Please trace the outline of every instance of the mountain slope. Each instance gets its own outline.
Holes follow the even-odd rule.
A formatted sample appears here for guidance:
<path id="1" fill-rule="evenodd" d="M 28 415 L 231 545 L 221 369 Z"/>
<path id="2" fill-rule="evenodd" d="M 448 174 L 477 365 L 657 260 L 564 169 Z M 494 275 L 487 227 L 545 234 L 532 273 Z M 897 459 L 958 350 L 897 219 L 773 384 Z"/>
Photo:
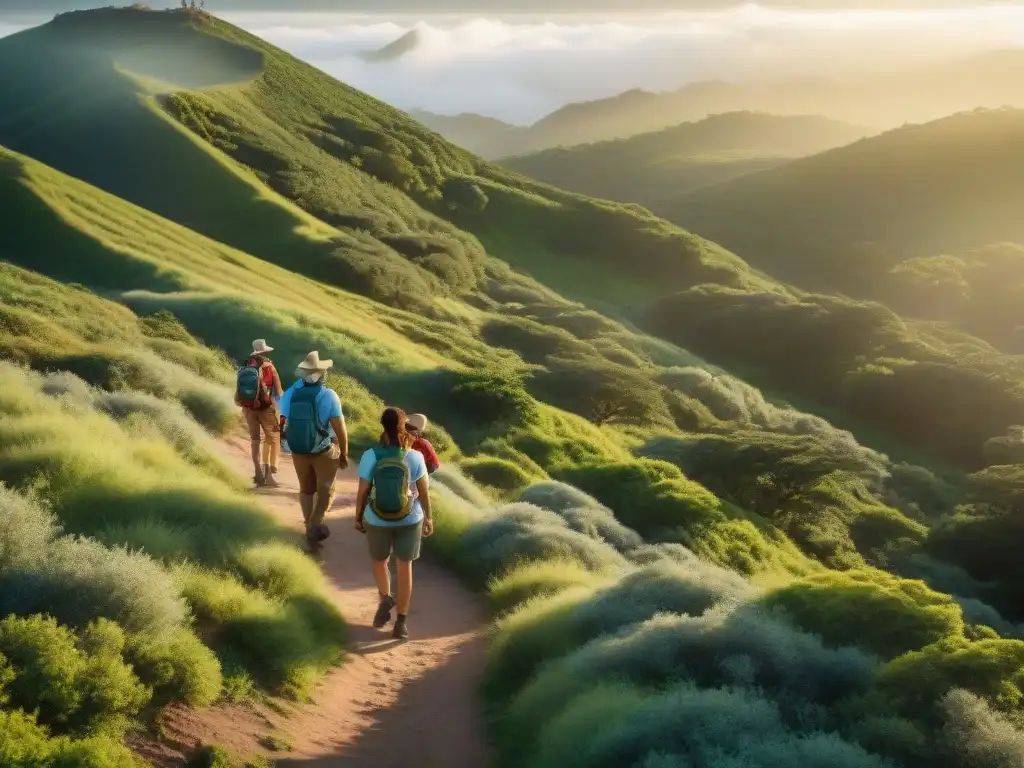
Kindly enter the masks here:
<path id="1" fill-rule="evenodd" d="M 672 219 L 732 248 L 754 265 L 804 285 L 849 290 L 884 278 L 886 270 L 905 259 L 977 247 L 1004 240 L 1024 241 L 1024 219 L 1018 214 L 1024 201 L 1024 110 L 995 110 L 960 114 L 927 124 L 910 126 L 765 172 L 682 195 L 663 208 Z"/>
<path id="2" fill-rule="evenodd" d="M 713 116 L 696 123 L 687 123 L 660 131 L 628 138 L 507 158 L 501 162 L 506 167 L 553 185 L 593 196 L 640 204 L 658 213 L 661 201 L 687 191 L 781 164 L 792 158 L 806 156 L 849 143 L 864 136 L 868 130 L 814 115 L 787 117 L 744 112 Z"/>
<path id="3" fill-rule="evenodd" d="M 618 248 L 625 244 L 648 256 L 657 280 L 689 285 L 719 273 L 726 282 L 743 282 L 747 267 L 733 257 L 647 214 L 563 193 L 512 175 L 450 145 L 398 111 L 348 87 L 258 39 L 202 13 L 113 11 L 64 15 L 48 25 L 0 41 L 0 65 L 21 67 L 25 76 L 0 86 L 0 142 L 202 233 L 260 257 L 400 305 L 440 311 L 444 303 L 427 306 L 426 295 L 468 293 L 480 288 L 487 254 L 467 232 L 508 231 L 506 217 L 528 215 L 536 224 L 522 233 L 535 241 L 533 247 L 589 259 L 610 273 L 626 269 Z M 192 83 L 203 90 L 175 91 L 176 58 L 144 55 L 149 35 L 163 35 L 162 42 L 209 51 L 203 72 L 242 74 L 237 62 L 261 66 L 248 80 L 237 84 L 215 76 Z M 594 234 L 589 243 L 575 242 L 578 229 Z M 256 175 L 232 165 L 225 174 L 225 155 Z M 77 151 L 84 140 L 93 146 L 89 154 Z M 267 194 L 264 183 L 289 201 Z M 615 240 L 597 236 L 603 231 L 615 232 Z"/>

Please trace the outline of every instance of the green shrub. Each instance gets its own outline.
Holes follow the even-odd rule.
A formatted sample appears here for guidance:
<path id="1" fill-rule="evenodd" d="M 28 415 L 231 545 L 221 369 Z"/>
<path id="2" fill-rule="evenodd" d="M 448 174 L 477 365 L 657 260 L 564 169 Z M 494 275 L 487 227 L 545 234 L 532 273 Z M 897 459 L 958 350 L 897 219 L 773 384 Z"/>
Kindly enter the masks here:
<path id="1" fill-rule="evenodd" d="M 496 614 L 503 614 L 534 598 L 551 596 L 568 589 L 579 587 L 598 587 L 604 585 L 606 578 L 589 570 L 575 560 L 547 560 L 530 562 L 514 568 L 500 576 L 493 577 L 488 584 L 488 597 Z"/>
<path id="2" fill-rule="evenodd" d="M 560 516 L 525 503 L 517 503 L 502 507 L 472 525 L 463 532 L 461 539 L 461 563 L 466 572 L 480 582 L 485 582 L 492 575 L 503 572 L 521 562 L 558 558 L 575 560 L 588 569 L 597 572 L 613 572 L 625 565 L 625 560 L 611 546 L 571 530 Z"/>
<path id="3" fill-rule="evenodd" d="M 686 479 L 676 467 L 664 462 L 643 459 L 630 462 L 613 462 L 583 466 L 557 472 L 558 478 L 586 491 L 612 510 L 621 522 L 637 531 L 646 539 L 668 537 L 676 529 L 695 530 L 722 518 L 721 502 L 703 486 Z"/>
<path id="4" fill-rule="evenodd" d="M 682 683 L 644 697 L 640 706 L 612 720 L 611 728 L 596 719 L 589 722 L 589 729 L 581 722 L 573 723 L 577 732 L 590 732 L 595 736 L 573 761 L 562 763 L 544 758 L 530 764 L 545 768 L 557 766 L 587 766 L 591 768 L 610 768 L 627 765 L 649 768 L 685 768 L 692 765 L 707 766 L 727 765 L 748 766 L 799 766 L 809 768 L 887 768 L 892 764 L 833 733 L 791 731 L 775 703 L 751 691 L 729 688 L 706 690 Z"/>
<path id="5" fill-rule="evenodd" d="M 170 578 L 154 561 L 144 555 L 117 548 L 111 549 L 89 539 L 62 538 L 51 542 L 46 558 L 31 564 L 0 572 L 0 613 L 47 613 L 73 627 L 82 628 L 98 617 L 112 619 L 128 631 L 157 637 L 166 635 L 181 626 L 186 617 L 185 606 Z"/>
<path id="6" fill-rule="evenodd" d="M 0 654 L 8 660 L 13 675 L 5 687 L 11 704 L 28 712 L 37 712 L 40 722 L 62 732 L 84 735 L 105 732 L 119 735 L 150 699 L 150 691 L 142 685 L 131 669 L 121 660 L 126 640 L 123 633 L 115 624 L 101 620 L 87 626 L 79 637 L 50 617 L 34 616 L 25 618 L 10 616 L 0 621 Z"/>
<path id="7" fill-rule="evenodd" d="M 1019 722 L 1024 711 L 1024 642 L 1018 640 L 988 639 L 971 642 L 964 638 L 950 638 L 896 658 L 883 667 L 876 679 L 870 707 L 890 707 L 895 713 L 935 724 L 940 716 L 937 708 L 941 698 L 952 689 L 958 688 L 980 696 L 996 709 L 1013 717 Z"/>
<path id="8" fill-rule="evenodd" d="M 954 689 L 944 696 L 941 703 L 945 722 L 942 733 L 943 746 L 946 752 L 962 766 L 990 766 L 994 768 L 1008 768 L 1024 764 L 1024 734 L 1005 718 L 992 711 L 984 700 L 964 690 Z"/>
<path id="9" fill-rule="evenodd" d="M 106 735 L 93 736 L 79 740 L 66 737 L 50 738 L 47 729 L 37 724 L 32 716 L 19 711 L 0 711 L 0 764 L 14 768 L 144 768 L 144 762 L 117 739 Z"/>
<path id="10" fill-rule="evenodd" d="M 529 503 L 558 513 L 571 529 L 595 539 L 609 544 L 621 553 L 627 554 L 644 544 L 643 539 L 634 531 L 619 522 L 612 511 L 581 491 L 569 485 L 555 481 L 549 481 L 529 486 L 519 497 L 519 501 Z"/>
<path id="11" fill-rule="evenodd" d="M 128 637 L 125 657 L 142 681 L 154 690 L 154 704 L 181 702 L 193 707 L 205 707 L 213 703 L 220 694 L 222 683 L 221 665 L 214 654 L 191 631 L 179 630 L 167 639 L 155 640 L 140 636 Z"/>
<path id="12" fill-rule="evenodd" d="M 551 597 L 528 601 L 496 623 L 489 658 L 486 687 L 490 695 L 503 700 L 513 695 L 536 671 L 543 663 L 560 657 L 603 635 L 612 635 L 628 625 L 644 621 L 659 613 L 702 614 L 717 603 L 734 602 L 748 594 L 749 586 L 734 573 L 706 564 L 691 568 L 660 564 L 627 574 L 615 583 L 596 591 L 592 587 L 565 589 Z"/>
<path id="13" fill-rule="evenodd" d="M 262 591 L 246 587 L 236 578 L 204 571 L 192 566 L 179 566 L 176 570 L 176 579 L 201 628 L 210 634 L 210 643 L 221 657 L 236 660 L 262 685 L 298 698 L 304 697 L 317 674 L 326 670 L 340 659 L 347 635 L 344 622 L 330 603 L 315 593 L 303 592 L 283 597 L 271 597 Z"/>
<path id="14" fill-rule="evenodd" d="M 464 419 L 482 430 L 489 428 L 501 432 L 513 427 L 529 423 L 536 417 L 536 404 L 526 390 L 523 377 L 511 371 L 485 371 L 460 374 L 450 392 L 451 399 L 458 403 Z"/>
<path id="15" fill-rule="evenodd" d="M 892 659 L 909 651 L 917 650 L 946 638 L 964 637 L 964 622 L 961 609 L 950 596 L 932 591 L 923 582 L 900 579 L 879 571 L 855 571 L 842 573 L 831 572 L 812 576 L 769 593 L 764 599 L 765 605 L 780 609 L 802 629 L 819 635 L 832 647 L 855 644 L 885 659 Z"/>
<path id="16" fill-rule="evenodd" d="M 501 491 L 508 492 L 523 488 L 533 480 L 532 476 L 514 463 L 503 459 L 485 456 L 481 456 L 462 460 L 459 464 L 460 469 L 478 483 Z"/>
<path id="17" fill-rule="evenodd" d="M 434 473 L 431 479 L 433 483 L 439 483 L 466 502 L 478 509 L 485 509 L 491 505 L 491 500 L 470 479 L 466 478 L 456 465 L 449 464 L 442 467 Z"/>

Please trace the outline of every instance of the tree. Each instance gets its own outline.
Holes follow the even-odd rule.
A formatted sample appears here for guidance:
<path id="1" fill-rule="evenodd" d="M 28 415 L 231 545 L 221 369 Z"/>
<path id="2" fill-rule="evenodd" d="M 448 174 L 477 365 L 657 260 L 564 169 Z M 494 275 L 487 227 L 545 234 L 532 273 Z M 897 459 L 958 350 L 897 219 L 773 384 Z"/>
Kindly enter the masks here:
<path id="1" fill-rule="evenodd" d="M 535 380 L 540 395 L 554 404 L 583 416 L 598 426 L 614 421 L 639 424 L 666 423 L 670 420 L 662 386 L 642 371 L 622 366 L 600 358 L 567 358 L 551 357 L 547 363 L 546 370 L 537 374 Z"/>
<path id="2" fill-rule="evenodd" d="M 817 513 L 819 506 L 815 498 L 815 489 L 825 477 L 838 473 L 845 473 L 867 479 L 878 478 L 884 470 L 868 453 L 851 451 L 843 444 L 829 442 L 817 436 L 751 432 L 736 432 L 729 435 L 706 435 L 690 440 L 674 439 L 674 447 L 666 440 L 661 440 L 657 449 L 659 457 L 672 460 L 690 477 L 702 483 L 718 495 L 764 517 L 785 523 Z"/>

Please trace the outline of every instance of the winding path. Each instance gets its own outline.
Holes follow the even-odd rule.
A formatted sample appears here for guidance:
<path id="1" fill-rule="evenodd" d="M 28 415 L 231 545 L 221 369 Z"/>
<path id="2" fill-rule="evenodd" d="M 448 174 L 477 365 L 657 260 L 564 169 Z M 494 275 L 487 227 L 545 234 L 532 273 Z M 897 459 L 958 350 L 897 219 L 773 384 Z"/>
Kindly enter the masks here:
<path id="1" fill-rule="evenodd" d="M 311 704 L 254 706 L 224 705 L 201 711 L 172 707 L 165 715 L 161 730 L 166 740 L 185 749 L 212 742 L 240 756 L 265 755 L 279 766 L 373 766 L 377 768 L 486 768 L 490 761 L 483 735 L 482 705 L 477 696 L 484 663 L 483 631 L 488 619 L 482 600 L 429 558 L 416 563 L 414 597 L 409 619 L 411 641 L 392 641 L 389 629 L 376 631 L 371 624 L 377 601 L 364 538 L 352 529 L 356 478 L 351 469 L 339 476 L 337 499 L 327 521 L 333 533 L 324 546 L 322 564 L 330 586 L 330 597 L 349 623 L 351 648 L 344 664 L 327 675 L 314 694 Z M 284 456 L 278 478 L 282 488 L 254 493 L 283 524 L 301 530 L 296 481 L 289 457 Z M 223 443 L 225 460 L 242 474 L 251 475 L 247 439 L 233 438 Z M 267 749 L 269 736 L 292 748 L 284 752 Z M 168 754 L 160 763 L 175 764 Z"/>

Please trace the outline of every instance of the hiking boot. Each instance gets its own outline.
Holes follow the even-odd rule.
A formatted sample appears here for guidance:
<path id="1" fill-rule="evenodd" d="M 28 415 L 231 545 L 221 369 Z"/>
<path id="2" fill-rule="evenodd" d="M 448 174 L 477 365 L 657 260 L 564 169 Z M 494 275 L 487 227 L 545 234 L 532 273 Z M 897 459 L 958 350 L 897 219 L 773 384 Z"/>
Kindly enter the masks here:
<path id="1" fill-rule="evenodd" d="M 373 626 L 378 629 L 383 628 L 391 619 L 391 610 L 396 606 L 396 600 L 391 596 L 380 600 L 378 609 L 374 617 Z"/>
<path id="2" fill-rule="evenodd" d="M 253 480 L 254 484 L 256 488 L 260 488 L 265 487 L 267 482 L 266 477 L 261 470 L 254 475 Z"/>
<path id="3" fill-rule="evenodd" d="M 409 638 L 409 633 L 406 621 L 404 618 L 398 618 L 395 623 L 392 635 L 395 639 L 405 640 Z"/>
<path id="4" fill-rule="evenodd" d="M 273 475 L 274 471 L 269 465 L 264 465 L 263 468 L 264 486 L 271 488 L 279 488 L 280 484 Z"/>

